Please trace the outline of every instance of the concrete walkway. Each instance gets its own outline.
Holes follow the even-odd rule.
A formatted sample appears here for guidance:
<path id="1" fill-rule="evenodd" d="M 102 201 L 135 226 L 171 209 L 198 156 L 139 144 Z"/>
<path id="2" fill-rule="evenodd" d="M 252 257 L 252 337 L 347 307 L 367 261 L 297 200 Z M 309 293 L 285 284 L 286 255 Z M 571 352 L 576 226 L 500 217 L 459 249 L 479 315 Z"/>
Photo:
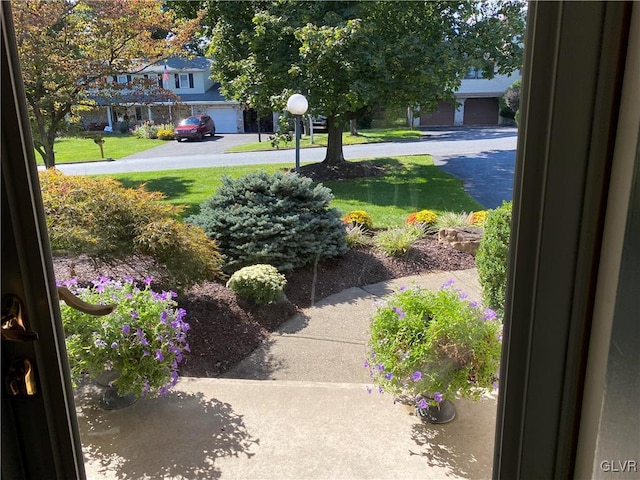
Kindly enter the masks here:
<path id="1" fill-rule="evenodd" d="M 412 277 L 347 290 L 327 298 L 288 321 L 273 335 L 270 341 L 220 379 L 182 378 L 173 392 L 162 398 L 141 400 L 124 410 L 106 411 L 98 409 L 96 393 L 88 387 L 80 391 L 76 400 L 88 478 L 139 479 L 177 478 L 182 479 L 393 479 L 491 478 L 496 406 L 495 395 L 489 395 L 477 402 L 457 400 L 457 419 L 447 425 L 431 425 L 421 422 L 407 405 L 396 404 L 388 394 L 366 393 L 370 378 L 363 366 L 366 350 L 368 321 L 375 308 L 374 302 L 400 286 L 416 285 L 437 289 L 450 278 L 473 299 L 480 299 L 480 290 L 475 269 Z"/>

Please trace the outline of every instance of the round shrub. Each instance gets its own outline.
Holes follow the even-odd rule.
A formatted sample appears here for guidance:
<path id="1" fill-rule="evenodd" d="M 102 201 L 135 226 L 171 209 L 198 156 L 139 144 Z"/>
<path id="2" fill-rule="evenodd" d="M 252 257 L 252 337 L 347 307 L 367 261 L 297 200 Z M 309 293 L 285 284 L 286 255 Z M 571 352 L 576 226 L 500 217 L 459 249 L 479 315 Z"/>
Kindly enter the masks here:
<path id="1" fill-rule="evenodd" d="M 350 224 L 354 226 L 360 226 L 366 229 L 371 229 L 373 226 L 373 221 L 371 216 L 366 212 L 362 210 L 357 210 L 348 213 L 343 219 L 344 224 Z"/>
<path id="2" fill-rule="evenodd" d="M 283 294 L 283 290 L 286 283 L 286 279 L 275 267 L 265 264 L 259 264 L 242 268 L 233 274 L 227 283 L 227 286 L 240 297 L 254 302 L 258 304 L 267 304 L 272 302 Z"/>
<path id="3" fill-rule="evenodd" d="M 503 202 L 502 206 L 488 211 L 484 225 L 484 233 L 476 255 L 476 262 L 480 283 L 482 287 L 484 304 L 502 314 L 504 311 L 505 297 L 507 278 L 507 266 L 508 262 L 512 208 L 512 202 Z"/>
<path id="4" fill-rule="evenodd" d="M 424 224 L 425 226 L 429 226 L 435 224 L 438 218 L 436 213 L 430 210 L 420 210 L 422 211 L 415 212 L 411 214 L 406 218 L 405 222 L 409 224 Z"/>
<path id="5" fill-rule="evenodd" d="M 208 236 L 217 243 L 226 262 L 225 269 L 230 272 L 252 264 L 271 264 L 281 271 L 287 271 L 323 259 L 337 256 L 346 252 L 345 229 L 337 210 L 328 208 L 333 197 L 329 189 L 321 185 L 314 185 L 310 179 L 294 174 L 284 173 L 268 174 L 264 172 L 255 172 L 237 179 L 224 177 L 217 193 L 201 205 L 199 214 L 190 217 L 187 221 L 203 228 Z"/>
<path id="6" fill-rule="evenodd" d="M 221 267 L 222 259 L 214 242 L 210 240 L 202 230 L 192 225 L 185 225 L 176 218 L 183 208 L 160 202 L 164 196 L 157 192 L 148 192 L 142 187 L 135 189 L 125 188 L 113 178 L 97 179 L 81 176 L 67 176 L 53 168 L 39 174 L 48 230 L 52 248 L 56 252 L 64 252 L 77 255 L 84 254 L 95 260 L 110 264 L 133 255 L 150 255 L 165 270 L 169 281 L 181 287 L 222 276 Z"/>

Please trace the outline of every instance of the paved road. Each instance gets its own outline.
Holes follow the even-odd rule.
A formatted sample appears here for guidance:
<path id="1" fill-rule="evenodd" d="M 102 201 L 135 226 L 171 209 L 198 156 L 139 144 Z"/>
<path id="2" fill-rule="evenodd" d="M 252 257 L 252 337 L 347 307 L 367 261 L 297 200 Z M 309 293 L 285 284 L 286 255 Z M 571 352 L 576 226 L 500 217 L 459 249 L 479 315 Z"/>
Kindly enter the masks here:
<path id="1" fill-rule="evenodd" d="M 494 208 L 512 197 L 512 190 L 517 132 L 515 128 L 475 128 L 471 129 L 435 129 L 423 133 L 422 141 L 414 141 L 344 146 L 345 159 L 355 159 L 403 155 L 430 154 L 441 168 L 462 180 L 468 192 L 485 207 Z M 62 164 L 57 167 L 65 173 L 91 175 L 207 167 L 216 167 L 276 163 L 294 163 L 294 150 L 236 153 L 222 153 L 233 145 L 257 141 L 257 134 L 226 134 L 200 142 L 173 142 L 111 162 L 96 162 L 77 164 Z M 324 159 L 326 148 L 301 149 L 301 163 L 319 162 Z"/>

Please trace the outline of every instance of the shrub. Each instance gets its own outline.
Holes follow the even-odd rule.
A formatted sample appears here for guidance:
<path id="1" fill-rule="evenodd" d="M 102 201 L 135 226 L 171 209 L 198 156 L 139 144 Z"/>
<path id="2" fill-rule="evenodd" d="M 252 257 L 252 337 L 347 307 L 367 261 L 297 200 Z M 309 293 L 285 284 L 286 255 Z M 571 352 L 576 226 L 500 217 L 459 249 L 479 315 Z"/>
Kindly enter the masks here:
<path id="1" fill-rule="evenodd" d="M 436 213 L 430 210 L 420 210 L 422 211 L 415 212 L 411 214 L 406 218 L 405 222 L 409 224 L 422 224 L 426 226 L 430 226 L 436 223 L 438 217 Z"/>
<path id="2" fill-rule="evenodd" d="M 286 283 L 286 279 L 274 266 L 263 264 L 259 264 L 242 268 L 234 273 L 227 282 L 227 286 L 237 295 L 245 299 L 253 301 L 258 304 L 267 304 L 272 302 L 279 297 L 283 295 L 283 290 Z"/>
<path id="3" fill-rule="evenodd" d="M 358 225 L 366 229 L 371 229 L 373 226 L 373 221 L 371 216 L 366 212 L 362 210 L 356 210 L 348 213 L 343 219 L 343 223 L 354 225 L 352 226 Z"/>
<path id="4" fill-rule="evenodd" d="M 141 138 L 154 139 L 158 138 L 158 132 L 161 130 L 167 130 L 172 132 L 173 135 L 174 125 L 172 124 L 155 124 L 148 122 L 146 122 L 141 125 L 136 127 L 133 133 L 136 137 Z"/>
<path id="5" fill-rule="evenodd" d="M 390 228 L 377 234 L 375 239 L 376 246 L 387 256 L 400 256 L 405 254 L 414 243 L 424 235 L 424 231 L 420 224 L 408 224 L 404 226 Z"/>
<path id="6" fill-rule="evenodd" d="M 163 129 L 159 129 L 157 132 L 157 138 L 161 140 L 173 140 L 174 138 L 174 132 L 173 130 Z"/>
<path id="7" fill-rule="evenodd" d="M 39 174 L 47 223 L 52 249 L 57 252 L 69 252 L 76 255 L 85 254 L 102 263 L 112 263 L 131 255 L 150 255 L 166 270 L 169 280 L 180 286 L 184 286 L 221 276 L 221 258 L 216 246 L 201 229 L 191 225 L 185 225 L 175 218 L 181 212 L 182 208 L 159 202 L 163 197 L 159 192 L 148 192 L 142 187 L 135 189 L 126 189 L 113 179 L 96 179 L 80 176 L 66 176 L 53 168 Z"/>
<path id="8" fill-rule="evenodd" d="M 481 240 L 476 256 L 476 262 L 479 279 L 483 292 L 483 299 L 486 305 L 503 315 L 504 310 L 510 237 L 511 212 L 512 206 L 511 202 L 503 202 L 502 206 L 487 212 L 486 220 L 484 226 L 484 234 Z"/>
<path id="9" fill-rule="evenodd" d="M 387 297 L 385 304 L 377 308 L 370 325 L 371 337 L 369 344 L 370 352 L 365 364 L 376 384 L 383 390 L 397 395 L 404 394 L 412 396 L 421 408 L 426 408 L 427 399 L 434 403 L 453 399 L 457 396 L 479 398 L 483 391 L 496 386 L 501 351 L 502 327 L 495 312 L 468 300 L 466 294 L 454 288 L 453 281 L 449 281 L 436 292 L 419 288 L 403 289 Z"/>
<path id="10" fill-rule="evenodd" d="M 89 288 L 77 288 L 74 280 L 63 283 L 82 300 L 94 304 L 116 304 L 115 310 L 107 316 L 96 316 L 81 312 L 65 304 L 60 306 L 72 376 L 76 380 L 87 374 L 94 379 L 106 371 L 117 372 L 116 384 L 120 394 L 132 393 L 138 396 L 165 394 L 178 381 L 178 365 L 182 360 L 184 351 L 190 351 L 186 338 L 190 326 L 183 321 L 187 311 L 178 308 L 173 298 L 176 294 L 172 292 L 156 293 L 150 289 L 150 278 L 145 281 L 146 287 L 142 290 L 135 286 L 132 278 L 121 282 L 102 277 Z"/>
<path id="11" fill-rule="evenodd" d="M 188 221 L 202 227 L 210 238 L 216 241 L 226 262 L 225 268 L 231 271 L 253 264 L 271 264 L 281 271 L 287 271 L 321 259 L 338 256 L 347 250 L 344 227 L 337 211 L 328 207 L 332 197 L 329 189 L 320 185 L 314 186 L 310 179 L 293 174 L 281 173 L 270 175 L 264 172 L 256 172 L 237 179 L 224 177 L 216 194 L 201 205 L 199 214 L 190 217 Z"/>
<path id="12" fill-rule="evenodd" d="M 372 240 L 365 229 L 362 225 L 357 224 L 355 225 L 347 225 L 346 230 L 346 242 L 348 247 L 352 249 L 356 248 L 369 246 L 372 242 Z"/>

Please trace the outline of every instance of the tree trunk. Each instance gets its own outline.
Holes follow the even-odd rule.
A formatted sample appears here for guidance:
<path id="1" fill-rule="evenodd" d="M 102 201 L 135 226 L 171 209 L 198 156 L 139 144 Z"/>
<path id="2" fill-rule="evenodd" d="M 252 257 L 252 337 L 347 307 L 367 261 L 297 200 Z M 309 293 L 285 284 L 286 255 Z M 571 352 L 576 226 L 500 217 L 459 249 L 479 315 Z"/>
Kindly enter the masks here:
<path id="1" fill-rule="evenodd" d="M 357 124 L 357 120 L 355 119 L 351 119 L 350 122 L 350 133 L 352 136 L 356 136 L 358 135 Z"/>
<path id="2" fill-rule="evenodd" d="M 326 155 L 323 163 L 327 165 L 336 165 L 345 161 L 343 153 L 342 142 L 343 127 L 344 125 L 343 121 L 338 117 L 332 116 L 327 116 L 327 129 L 328 135 Z"/>

